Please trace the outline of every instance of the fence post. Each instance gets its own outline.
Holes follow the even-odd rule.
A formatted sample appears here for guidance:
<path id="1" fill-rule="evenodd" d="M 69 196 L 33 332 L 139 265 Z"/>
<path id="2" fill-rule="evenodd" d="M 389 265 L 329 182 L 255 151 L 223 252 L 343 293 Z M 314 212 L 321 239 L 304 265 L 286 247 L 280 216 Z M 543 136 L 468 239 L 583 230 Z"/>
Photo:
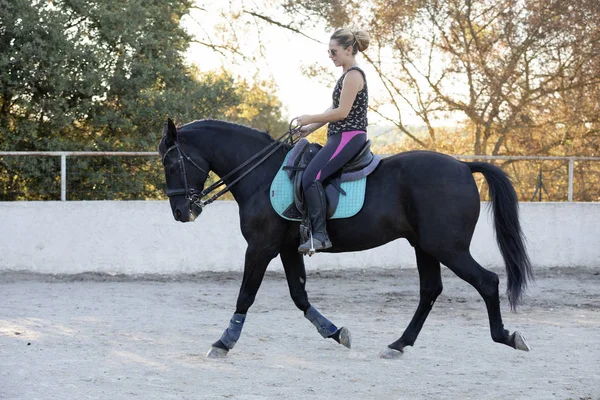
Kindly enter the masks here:
<path id="1" fill-rule="evenodd" d="M 568 201 L 571 202 L 573 201 L 573 186 L 574 166 L 574 160 L 573 158 L 569 158 L 569 164 L 568 173 L 569 177 L 568 184 Z"/>
<path id="2" fill-rule="evenodd" d="M 61 154 L 61 201 L 66 201 L 66 190 L 67 184 L 66 180 L 67 178 L 66 161 L 66 157 L 68 157 L 64 154 Z"/>

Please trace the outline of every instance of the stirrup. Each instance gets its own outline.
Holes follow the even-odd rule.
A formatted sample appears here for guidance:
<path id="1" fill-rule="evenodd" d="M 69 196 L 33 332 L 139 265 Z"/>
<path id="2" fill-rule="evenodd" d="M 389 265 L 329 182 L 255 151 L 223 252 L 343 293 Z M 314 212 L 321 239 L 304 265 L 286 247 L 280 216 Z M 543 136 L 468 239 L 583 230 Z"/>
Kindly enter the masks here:
<path id="1" fill-rule="evenodd" d="M 309 232 L 309 239 L 304 243 L 299 246 L 298 252 L 302 254 L 311 256 L 315 254 L 319 250 L 324 250 L 333 247 L 331 243 L 327 238 L 323 241 L 313 238 L 312 232 Z M 315 240 L 319 244 L 318 248 L 315 248 Z M 309 244 L 308 250 L 305 245 Z"/>

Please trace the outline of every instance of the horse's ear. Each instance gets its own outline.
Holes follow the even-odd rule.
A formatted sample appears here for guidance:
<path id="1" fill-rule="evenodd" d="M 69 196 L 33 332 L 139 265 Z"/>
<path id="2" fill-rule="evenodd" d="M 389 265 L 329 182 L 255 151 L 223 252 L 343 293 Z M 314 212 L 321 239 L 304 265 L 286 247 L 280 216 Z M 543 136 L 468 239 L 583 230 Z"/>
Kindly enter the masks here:
<path id="1" fill-rule="evenodd" d="M 170 144 L 176 143 L 177 139 L 177 130 L 175 125 L 169 117 L 164 127 L 163 132 L 163 137 L 166 137 L 166 142 Z"/>

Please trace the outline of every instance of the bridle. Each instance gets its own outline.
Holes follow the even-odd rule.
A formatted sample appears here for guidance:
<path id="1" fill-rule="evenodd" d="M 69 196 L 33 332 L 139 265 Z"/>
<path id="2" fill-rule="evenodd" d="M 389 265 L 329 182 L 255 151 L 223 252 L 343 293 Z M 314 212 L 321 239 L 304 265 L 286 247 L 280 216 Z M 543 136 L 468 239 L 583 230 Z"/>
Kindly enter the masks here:
<path id="1" fill-rule="evenodd" d="M 166 193 L 169 198 L 173 196 L 181 195 L 185 195 L 185 198 L 199 208 L 200 212 L 206 205 L 210 204 L 223 195 L 231 190 L 231 187 L 257 167 L 288 141 L 292 146 L 294 143 L 294 135 L 298 133 L 301 126 L 293 126 L 295 119 L 290 122 L 289 130 L 242 164 L 202 191 L 192 188 L 188 183 L 186 166 L 185 165 L 186 161 L 202 172 L 208 177 L 209 173 L 204 168 L 200 167 L 197 163 L 182 150 L 178 142 L 167 149 L 162 158 L 162 163 L 164 167 L 166 156 L 172 151 L 177 151 L 178 163 L 181 174 L 184 187 L 175 189 L 167 189 Z M 229 178 L 264 154 L 264 156 L 243 173 L 230 183 L 226 185 L 225 180 Z M 223 185 L 226 186 L 207 200 L 201 200 Z M 204 161 L 201 156 L 198 156 Z"/>
<path id="2" fill-rule="evenodd" d="M 199 192 L 188 184 L 187 173 L 185 162 L 186 160 L 199 170 L 205 173 L 208 179 L 209 172 L 201 167 L 181 149 L 179 143 L 176 144 L 167 149 L 167 150 L 163 156 L 162 161 L 164 167 L 166 157 L 171 151 L 176 150 L 178 154 L 178 163 L 182 178 L 184 187 L 176 189 L 167 189 L 166 193 L 168 197 L 180 195 L 185 195 L 185 198 L 202 209 L 203 205 L 201 199 L 204 195 L 204 191 Z"/>

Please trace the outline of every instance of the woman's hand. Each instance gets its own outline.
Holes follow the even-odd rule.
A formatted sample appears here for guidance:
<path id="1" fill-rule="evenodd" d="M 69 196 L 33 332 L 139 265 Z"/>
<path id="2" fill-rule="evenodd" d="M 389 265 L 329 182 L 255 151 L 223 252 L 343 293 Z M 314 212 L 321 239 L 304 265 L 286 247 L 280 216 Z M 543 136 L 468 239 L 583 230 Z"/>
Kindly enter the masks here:
<path id="1" fill-rule="evenodd" d="M 305 126 L 310 124 L 315 121 L 312 121 L 312 116 L 310 115 L 303 115 L 296 118 L 297 123 L 301 126 Z"/>
<path id="2" fill-rule="evenodd" d="M 310 126 L 301 126 L 298 132 L 298 136 L 301 137 L 306 137 L 309 135 L 313 132 Z"/>

